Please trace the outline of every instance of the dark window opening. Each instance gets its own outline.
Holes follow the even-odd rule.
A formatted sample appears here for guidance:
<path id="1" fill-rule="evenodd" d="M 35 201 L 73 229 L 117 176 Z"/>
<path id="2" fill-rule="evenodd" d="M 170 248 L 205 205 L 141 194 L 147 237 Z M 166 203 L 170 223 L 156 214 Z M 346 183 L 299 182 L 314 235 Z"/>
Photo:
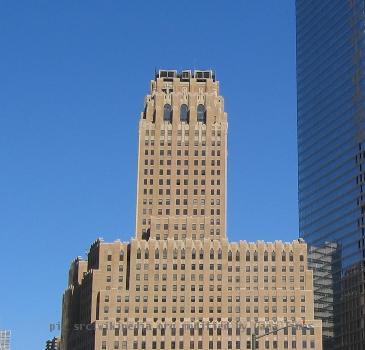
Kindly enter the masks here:
<path id="1" fill-rule="evenodd" d="M 164 110 L 163 119 L 164 121 L 168 121 L 170 124 L 172 121 L 172 109 L 171 105 L 167 104 L 164 105 Z"/>
<path id="2" fill-rule="evenodd" d="M 180 108 L 180 120 L 181 122 L 185 122 L 188 123 L 189 121 L 189 115 L 188 106 L 186 104 L 182 104 Z"/>
<path id="3" fill-rule="evenodd" d="M 206 111 L 204 105 L 200 104 L 199 104 L 197 108 L 197 121 L 199 122 L 206 123 Z"/>

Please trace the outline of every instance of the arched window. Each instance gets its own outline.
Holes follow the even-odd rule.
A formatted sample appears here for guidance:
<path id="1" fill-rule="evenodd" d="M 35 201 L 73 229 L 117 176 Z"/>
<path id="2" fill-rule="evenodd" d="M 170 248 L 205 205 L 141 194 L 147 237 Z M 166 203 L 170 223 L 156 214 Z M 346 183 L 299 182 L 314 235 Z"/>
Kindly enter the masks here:
<path id="1" fill-rule="evenodd" d="M 272 260 L 273 262 L 276 261 L 276 253 L 274 252 L 272 252 Z"/>
<path id="2" fill-rule="evenodd" d="M 189 115 L 188 106 L 186 104 L 182 104 L 180 108 L 180 120 L 181 122 L 185 122 L 188 123 L 189 121 Z"/>
<path id="3" fill-rule="evenodd" d="M 172 121 L 172 108 L 170 104 L 165 104 L 164 107 L 164 111 L 163 120 L 168 122 L 171 123 Z"/>
<path id="4" fill-rule="evenodd" d="M 159 251 L 156 247 L 155 254 L 155 259 L 159 259 Z"/>
<path id="5" fill-rule="evenodd" d="M 137 253 L 137 259 L 141 259 L 141 250 L 142 249 L 138 248 Z"/>
<path id="6" fill-rule="evenodd" d="M 163 250 L 163 259 L 167 259 L 167 250 L 165 247 Z"/>
<path id="7" fill-rule="evenodd" d="M 201 248 L 200 253 L 199 259 L 204 259 L 204 253 L 202 249 Z"/>
<path id="8" fill-rule="evenodd" d="M 196 259 L 196 252 L 194 248 L 192 251 L 192 259 Z"/>
<path id="9" fill-rule="evenodd" d="M 283 250 L 282 255 L 282 261 L 285 262 L 286 260 L 286 254 Z"/>
<path id="10" fill-rule="evenodd" d="M 246 253 L 246 261 L 250 261 L 250 253 L 248 250 Z"/>
<path id="11" fill-rule="evenodd" d="M 210 259 L 214 259 L 214 251 L 212 248 L 210 251 Z"/>
<path id="12" fill-rule="evenodd" d="M 222 251 L 220 248 L 218 251 L 218 259 L 221 260 L 222 258 Z"/>
<path id="13" fill-rule="evenodd" d="M 232 253 L 230 250 L 228 253 L 228 261 L 232 261 Z"/>
<path id="14" fill-rule="evenodd" d="M 264 261 L 268 261 L 268 253 L 266 250 L 264 253 Z"/>
<path id="15" fill-rule="evenodd" d="M 173 259 L 177 259 L 178 257 L 178 253 L 177 249 L 174 249 L 173 254 Z"/>
<path id="16" fill-rule="evenodd" d="M 240 261 L 240 254 L 238 250 L 236 253 L 236 260 L 237 262 Z"/>
<path id="17" fill-rule="evenodd" d="M 144 257 L 145 259 L 149 259 L 149 251 L 147 248 L 145 251 Z"/>
<path id="18" fill-rule="evenodd" d="M 119 260 L 122 261 L 124 260 L 124 253 L 122 250 L 120 253 Z"/>
<path id="19" fill-rule="evenodd" d="M 206 123 L 206 111 L 204 105 L 200 104 L 199 104 L 197 108 L 197 121 L 199 122 Z"/>
<path id="20" fill-rule="evenodd" d="M 181 259 L 185 259 L 185 249 L 182 249 L 181 252 Z"/>
<path id="21" fill-rule="evenodd" d="M 256 250 L 254 253 L 254 261 L 258 261 L 258 254 Z"/>

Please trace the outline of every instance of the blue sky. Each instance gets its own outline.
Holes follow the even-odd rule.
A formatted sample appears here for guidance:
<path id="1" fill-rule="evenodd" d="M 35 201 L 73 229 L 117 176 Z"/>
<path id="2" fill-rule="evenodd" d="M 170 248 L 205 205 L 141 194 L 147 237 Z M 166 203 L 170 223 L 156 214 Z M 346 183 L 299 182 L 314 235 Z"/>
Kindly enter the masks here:
<path id="1" fill-rule="evenodd" d="M 49 332 L 48 325 L 60 320 L 62 293 L 65 287 L 69 264 L 75 256 L 84 254 L 93 240 L 99 236 L 107 240 L 128 240 L 134 233 L 138 117 L 155 68 L 213 68 L 220 82 L 229 120 L 228 213 L 228 237 L 232 239 L 295 240 L 298 231 L 297 196 L 295 50 L 295 24 L 293 0 L 191 1 L 5 1 L 0 4 L 0 225 L 1 250 L 0 327 L 13 330 L 12 350 L 32 350 L 43 348 L 46 339 L 58 334 Z"/>

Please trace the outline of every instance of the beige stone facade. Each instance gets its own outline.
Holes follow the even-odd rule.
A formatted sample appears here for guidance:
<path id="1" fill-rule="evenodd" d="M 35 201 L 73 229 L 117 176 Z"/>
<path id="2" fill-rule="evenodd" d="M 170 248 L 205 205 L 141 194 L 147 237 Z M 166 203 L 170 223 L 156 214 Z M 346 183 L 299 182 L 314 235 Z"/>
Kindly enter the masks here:
<path id="1" fill-rule="evenodd" d="M 60 338 L 58 337 L 54 337 L 53 339 L 47 340 L 45 350 L 59 350 L 60 348 Z"/>
<path id="2" fill-rule="evenodd" d="M 222 98 L 219 94 L 217 82 L 212 71 L 159 71 L 151 84 L 151 93 L 147 96 L 139 127 L 139 148 L 136 225 L 136 237 L 129 242 L 108 243 L 98 238 L 91 246 L 86 260 L 77 257 L 71 265 L 68 286 L 63 297 L 61 350 L 109 349 L 251 349 L 251 335 L 255 332 L 261 335 L 286 324 L 305 323 L 312 325 L 310 329 L 290 328 L 259 339 L 259 349 L 321 349 L 321 321 L 314 320 L 312 272 L 307 268 L 307 246 L 302 241 L 265 243 L 261 241 L 254 243 L 243 241 L 232 243 L 226 239 L 226 165 L 227 119 Z"/>
<path id="3" fill-rule="evenodd" d="M 4 330 L 0 329 L 0 350 L 10 350 L 10 345 L 11 331 L 9 330 Z"/>
<path id="4" fill-rule="evenodd" d="M 143 232 L 149 233 L 151 237 L 159 239 L 183 239 L 188 238 L 197 239 L 209 236 L 212 240 L 226 236 L 226 195 L 226 170 L 227 116 L 224 110 L 224 99 L 219 94 L 219 84 L 212 71 L 200 71 L 193 74 L 189 71 L 184 71 L 178 75 L 176 71 L 160 71 L 152 82 L 150 94 L 146 96 L 144 110 L 141 114 L 139 129 L 139 145 L 136 224 L 136 236 L 141 239 Z"/>

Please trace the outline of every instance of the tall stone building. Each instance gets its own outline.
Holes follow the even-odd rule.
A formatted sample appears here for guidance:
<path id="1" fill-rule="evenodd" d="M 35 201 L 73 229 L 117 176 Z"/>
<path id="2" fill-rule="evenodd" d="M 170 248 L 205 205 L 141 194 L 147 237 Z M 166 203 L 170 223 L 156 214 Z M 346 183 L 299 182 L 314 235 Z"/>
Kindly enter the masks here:
<path id="1" fill-rule="evenodd" d="M 10 350 L 10 344 L 11 332 L 8 330 L 0 330 L 0 350 Z"/>
<path id="2" fill-rule="evenodd" d="M 263 335 L 272 330 L 277 331 L 260 339 L 257 345 L 263 349 L 321 349 L 321 321 L 314 319 L 312 272 L 307 268 L 307 247 L 303 241 L 265 243 L 229 242 L 226 236 L 226 187 L 227 121 L 223 99 L 219 94 L 219 85 L 212 71 L 181 72 L 161 70 L 155 76 L 140 119 L 136 223 L 135 237 L 129 242 L 108 243 L 99 238 L 91 246 L 86 260 L 77 257 L 71 264 L 68 285 L 63 297 L 61 350 L 110 349 L 252 349 L 251 334 Z M 304 323 L 312 325 L 309 329 L 291 327 L 278 331 L 283 325 Z"/>
<path id="3" fill-rule="evenodd" d="M 47 340 L 45 350 L 59 350 L 60 348 L 60 338 L 58 337 L 54 337 L 54 338 Z"/>
<path id="4" fill-rule="evenodd" d="M 148 237 L 165 240 L 169 238 L 177 240 L 189 238 L 194 239 L 219 239 L 225 237 L 226 203 L 225 199 L 226 185 L 227 125 L 227 116 L 224 110 L 224 100 L 219 94 L 219 84 L 211 71 L 195 72 L 194 77 L 189 70 L 178 75 L 175 71 L 161 71 L 151 83 L 151 93 L 146 97 L 144 111 L 141 115 L 139 130 L 139 145 L 136 224 L 136 238 Z"/>

